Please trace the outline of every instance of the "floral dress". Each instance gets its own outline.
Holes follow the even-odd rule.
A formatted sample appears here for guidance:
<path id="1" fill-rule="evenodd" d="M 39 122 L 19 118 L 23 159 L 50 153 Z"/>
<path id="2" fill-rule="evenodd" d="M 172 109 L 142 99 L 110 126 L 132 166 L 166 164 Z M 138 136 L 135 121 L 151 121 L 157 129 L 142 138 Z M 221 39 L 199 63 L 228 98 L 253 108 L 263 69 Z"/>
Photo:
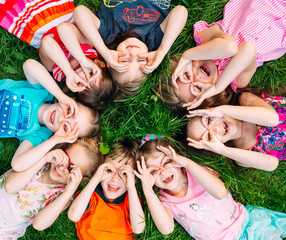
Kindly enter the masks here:
<path id="1" fill-rule="evenodd" d="M 27 227 L 32 224 L 33 220 L 39 211 L 45 207 L 65 189 L 65 185 L 56 185 L 44 184 L 38 181 L 43 175 L 47 170 L 49 165 L 45 165 L 31 180 L 25 188 L 13 194 L 8 194 L 4 187 L 7 175 L 10 171 L 7 172 L 0 177 L 0 205 L 5 207 L 0 208 L 0 239 L 16 239 L 24 235 Z"/>
<path id="2" fill-rule="evenodd" d="M 280 97 L 276 96 L 274 97 L 268 96 L 263 93 L 262 98 L 275 109 L 279 116 L 279 124 L 274 127 L 258 126 L 259 130 L 256 136 L 257 142 L 251 150 L 262 152 L 276 157 L 280 160 L 286 160 L 286 97 Z"/>

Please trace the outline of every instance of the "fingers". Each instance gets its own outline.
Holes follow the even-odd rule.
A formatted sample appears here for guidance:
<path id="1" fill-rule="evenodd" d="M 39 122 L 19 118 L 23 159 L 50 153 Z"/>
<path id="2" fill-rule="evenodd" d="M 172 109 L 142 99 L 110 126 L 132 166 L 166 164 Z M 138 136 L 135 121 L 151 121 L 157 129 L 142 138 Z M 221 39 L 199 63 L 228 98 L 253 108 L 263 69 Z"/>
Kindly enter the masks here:
<path id="1" fill-rule="evenodd" d="M 157 146 L 156 148 L 160 151 L 164 153 L 166 155 L 171 155 L 171 151 L 167 148 L 162 146 Z"/>
<path id="2" fill-rule="evenodd" d="M 199 149 L 203 149 L 204 144 L 195 140 L 191 138 L 187 138 L 188 144 L 189 146 Z"/>
<path id="3" fill-rule="evenodd" d="M 146 74 L 149 74 L 155 70 L 155 68 L 152 64 L 151 66 L 145 65 L 141 65 L 143 66 L 140 66 L 141 71 Z"/>

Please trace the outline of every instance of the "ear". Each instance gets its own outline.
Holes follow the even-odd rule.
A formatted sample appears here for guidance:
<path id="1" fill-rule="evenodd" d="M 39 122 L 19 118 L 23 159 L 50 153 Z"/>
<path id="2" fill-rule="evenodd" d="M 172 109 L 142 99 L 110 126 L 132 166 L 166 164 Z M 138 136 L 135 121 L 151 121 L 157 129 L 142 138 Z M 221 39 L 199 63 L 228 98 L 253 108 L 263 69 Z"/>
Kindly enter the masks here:
<path id="1" fill-rule="evenodd" d="M 97 59 L 96 58 L 95 63 L 102 68 L 105 68 L 106 66 L 106 64 L 104 62 Z"/>

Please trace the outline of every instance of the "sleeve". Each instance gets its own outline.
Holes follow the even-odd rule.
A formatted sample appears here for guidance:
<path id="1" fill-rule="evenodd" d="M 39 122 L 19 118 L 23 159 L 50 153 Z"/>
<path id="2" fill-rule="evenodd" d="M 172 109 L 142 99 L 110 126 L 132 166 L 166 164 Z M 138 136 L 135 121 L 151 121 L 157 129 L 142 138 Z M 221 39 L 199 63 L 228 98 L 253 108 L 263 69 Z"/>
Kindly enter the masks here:
<path id="1" fill-rule="evenodd" d="M 49 130 L 49 129 L 45 127 L 42 127 L 37 131 L 22 137 L 20 138 L 19 136 L 19 140 L 22 142 L 24 140 L 26 140 L 32 143 L 33 147 L 35 147 L 42 143 L 43 142 L 49 139 L 53 132 Z"/>

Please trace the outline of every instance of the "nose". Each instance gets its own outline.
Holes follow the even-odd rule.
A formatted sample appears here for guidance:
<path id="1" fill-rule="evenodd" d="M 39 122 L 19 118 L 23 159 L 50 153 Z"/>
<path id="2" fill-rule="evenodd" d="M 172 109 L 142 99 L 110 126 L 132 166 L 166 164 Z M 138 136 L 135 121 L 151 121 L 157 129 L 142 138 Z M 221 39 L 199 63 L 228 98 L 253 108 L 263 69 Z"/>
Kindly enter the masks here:
<path id="1" fill-rule="evenodd" d="M 117 182 L 121 180 L 121 178 L 118 172 L 114 172 L 116 173 L 112 175 L 112 179 L 113 181 L 117 181 Z"/>

